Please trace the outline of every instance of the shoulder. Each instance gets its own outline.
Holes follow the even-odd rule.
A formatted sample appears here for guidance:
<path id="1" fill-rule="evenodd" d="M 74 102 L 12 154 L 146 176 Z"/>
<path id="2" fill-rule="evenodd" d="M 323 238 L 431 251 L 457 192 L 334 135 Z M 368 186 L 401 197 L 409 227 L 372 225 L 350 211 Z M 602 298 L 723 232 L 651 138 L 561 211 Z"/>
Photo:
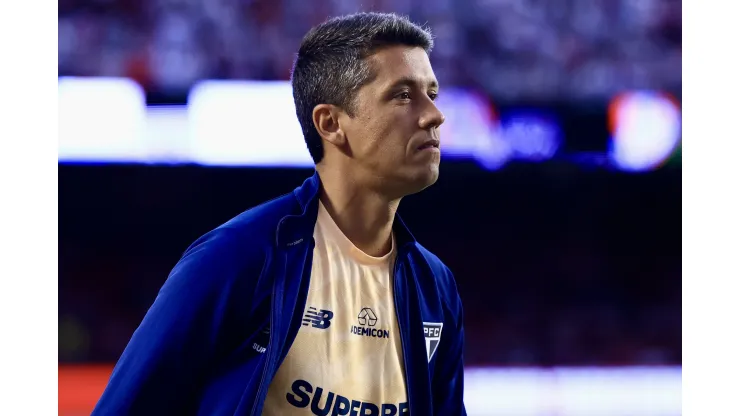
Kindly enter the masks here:
<path id="1" fill-rule="evenodd" d="M 228 279 L 248 269 L 260 269 L 263 265 L 266 254 L 275 244 L 277 227 L 282 218 L 292 213 L 299 207 L 294 195 L 289 193 L 249 209 L 243 212 L 225 223 L 201 236 L 188 247 L 175 268 L 206 272 L 213 277 L 219 276 Z"/>
<path id="2" fill-rule="evenodd" d="M 436 255 L 417 242 L 415 246 L 420 255 L 424 258 L 431 269 L 434 277 L 446 286 L 452 286 L 456 289 L 456 284 L 452 272 L 440 258 Z"/>
<path id="3" fill-rule="evenodd" d="M 240 250 L 252 250 L 274 245 L 277 227 L 280 222 L 284 217 L 296 213 L 300 207 L 293 193 L 287 193 L 243 212 L 198 239 L 188 250 L 192 249 L 201 244 L 207 244 L 224 248 L 223 246 L 238 246 Z"/>
<path id="4" fill-rule="evenodd" d="M 415 245 L 416 250 L 423 258 L 428 266 L 433 278 L 441 298 L 447 302 L 451 309 L 457 309 L 451 306 L 458 304 L 459 300 L 457 285 L 453 273 L 449 268 L 439 257 L 417 242 Z"/>
<path id="5" fill-rule="evenodd" d="M 293 192 L 285 194 L 247 210 L 238 215 L 214 230 L 212 232 L 226 236 L 231 239 L 239 241 L 265 245 L 274 244 L 278 225 L 282 219 L 289 215 L 300 213 L 300 206 Z"/>

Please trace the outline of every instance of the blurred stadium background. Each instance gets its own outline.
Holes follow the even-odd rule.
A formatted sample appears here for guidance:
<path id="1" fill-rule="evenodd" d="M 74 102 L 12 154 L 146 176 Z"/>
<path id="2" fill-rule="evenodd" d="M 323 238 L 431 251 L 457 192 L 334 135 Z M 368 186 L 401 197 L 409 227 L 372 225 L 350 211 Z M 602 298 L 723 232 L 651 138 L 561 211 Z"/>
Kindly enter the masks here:
<path id="1" fill-rule="evenodd" d="M 293 189 L 312 169 L 296 120 L 288 80 L 292 60 L 304 32 L 329 16 L 364 10 L 395 11 L 431 27 L 437 38 L 431 61 L 443 88 L 439 103 L 447 117 L 442 136 L 443 164 L 439 184 L 402 202 L 401 213 L 419 240 L 446 261 L 456 276 L 466 312 L 466 401 L 470 415 L 673 416 L 681 414 L 681 3 L 677 0 L 315 0 L 59 0 L 59 411 L 64 416 L 88 414 L 107 381 L 110 370 L 184 249 L 197 237 L 249 207 Z"/>

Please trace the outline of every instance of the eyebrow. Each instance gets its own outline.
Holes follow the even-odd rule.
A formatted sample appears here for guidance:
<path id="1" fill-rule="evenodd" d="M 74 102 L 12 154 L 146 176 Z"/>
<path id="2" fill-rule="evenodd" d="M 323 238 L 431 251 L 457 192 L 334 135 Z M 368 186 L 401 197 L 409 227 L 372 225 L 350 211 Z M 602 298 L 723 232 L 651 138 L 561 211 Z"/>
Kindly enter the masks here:
<path id="1" fill-rule="evenodd" d="M 405 86 L 417 86 L 421 84 L 416 78 L 408 77 L 404 77 L 397 80 L 386 89 L 389 90 L 393 90 L 400 87 Z M 433 80 L 428 83 L 428 88 L 433 88 L 438 89 L 439 87 L 437 80 Z"/>

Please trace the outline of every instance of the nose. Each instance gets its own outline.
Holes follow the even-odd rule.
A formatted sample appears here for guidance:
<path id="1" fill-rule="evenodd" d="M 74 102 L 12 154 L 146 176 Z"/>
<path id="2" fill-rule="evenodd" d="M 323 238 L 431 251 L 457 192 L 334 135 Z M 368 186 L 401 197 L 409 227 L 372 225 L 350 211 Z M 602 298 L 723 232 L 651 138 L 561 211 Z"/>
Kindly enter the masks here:
<path id="1" fill-rule="evenodd" d="M 428 104 L 424 110 L 419 120 L 419 125 L 421 129 L 425 130 L 429 130 L 433 128 L 437 128 L 443 124 L 445 120 L 445 116 L 431 99 L 429 99 Z"/>

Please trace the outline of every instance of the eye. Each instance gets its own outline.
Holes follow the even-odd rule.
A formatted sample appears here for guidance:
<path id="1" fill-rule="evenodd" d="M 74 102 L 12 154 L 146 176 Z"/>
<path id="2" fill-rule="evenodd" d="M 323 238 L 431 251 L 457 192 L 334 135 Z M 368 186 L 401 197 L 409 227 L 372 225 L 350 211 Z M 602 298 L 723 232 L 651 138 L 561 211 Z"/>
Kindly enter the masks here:
<path id="1" fill-rule="evenodd" d="M 411 95 L 410 92 L 406 91 L 403 91 L 396 95 L 396 98 L 398 98 L 402 100 L 409 100 L 411 99 Z"/>
<path id="2" fill-rule="evenodd" d="M 438 97 L 438 93 L 434 92 L 432 92 L 428 94 L 429 98 L 433 101 L 435 101 Z"/>

